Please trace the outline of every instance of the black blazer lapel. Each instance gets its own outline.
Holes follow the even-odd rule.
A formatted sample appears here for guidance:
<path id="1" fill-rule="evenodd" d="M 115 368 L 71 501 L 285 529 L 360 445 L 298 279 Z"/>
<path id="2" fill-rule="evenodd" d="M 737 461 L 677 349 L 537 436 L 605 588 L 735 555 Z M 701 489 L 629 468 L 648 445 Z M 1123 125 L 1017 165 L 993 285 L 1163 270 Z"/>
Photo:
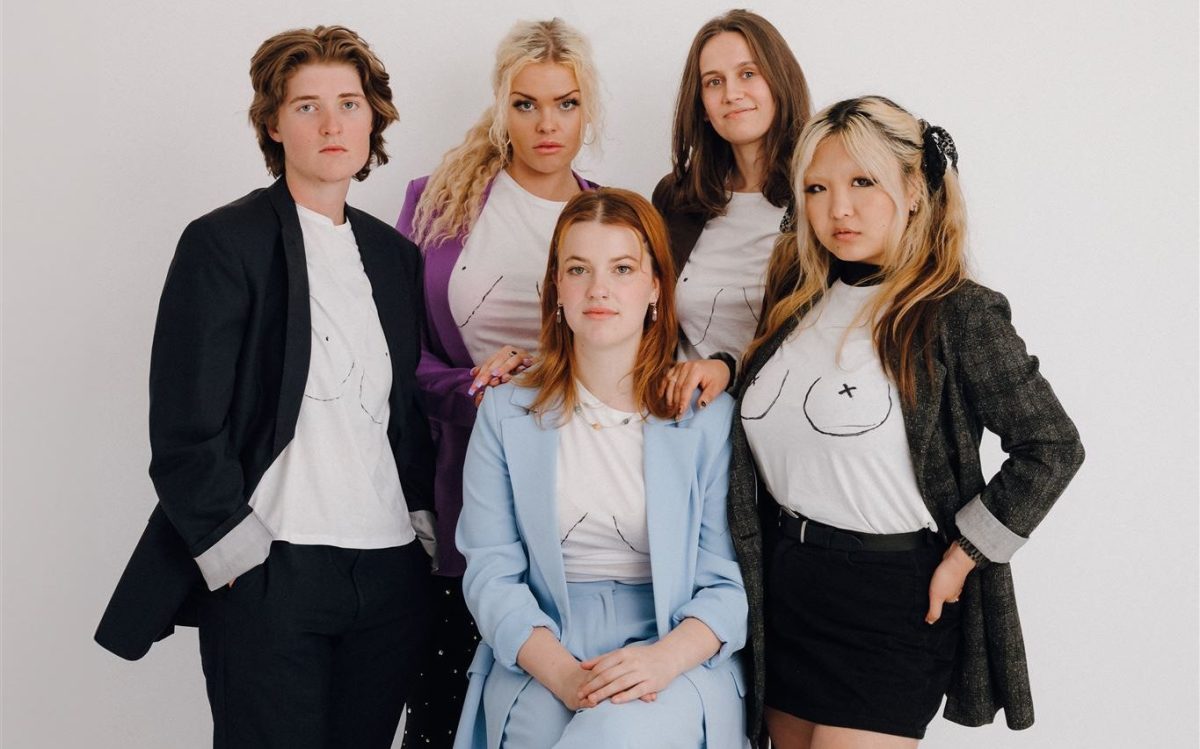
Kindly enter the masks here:
<path id="1" fill-rule="evenodd" d="M 267 191 L 279 219 L 288 280 L 287 310 L 285 328 L 285 340 L 279 403 L 272 454 L 277 456 L 293 438 L 307 380 L 311 349 L 311 327 L 308 279 L 302 233 L 294 201 L 288 189 L 284 177 L 280 177 Z"/>

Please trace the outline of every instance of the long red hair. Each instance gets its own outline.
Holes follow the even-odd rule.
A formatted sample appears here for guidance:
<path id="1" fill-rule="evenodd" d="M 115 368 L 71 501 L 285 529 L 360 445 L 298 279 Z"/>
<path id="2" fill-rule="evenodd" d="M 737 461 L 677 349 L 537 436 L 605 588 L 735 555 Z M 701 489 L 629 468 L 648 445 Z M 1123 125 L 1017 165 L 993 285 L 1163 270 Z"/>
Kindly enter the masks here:
<path id="1" fill-rule="evenodd" d="M 521 384 L 539 390 L 530 409 L 540 414 L 559 409 L 565 420 L 576 404 L 574 348 L 573 333 L 567 324 L 557 319 L 558 301 L 557 279 L 559 268 L 559 251 L 567 231 L 576 223 L 593 222 L 632 229 L 641 239 L 644 250 L 649 253 L 653 273 L 659 285 L 656 321 L 647 312 L 635 365 L 632 374 L 635 398 L 640 407 L 659 417 L 667 418 L 674 414 L 667 402 L 663 387 L 667 374 L 674 363 L 678 339 L 678 322 L 674 310 L 675 274 L 666 226 L 650 202 L 633 191 L 615 188 L 603 188 L 579 193 L 570 200 L 560 215 L 552 238 L 542 292 L 541 362 L 521 378 Z"/>

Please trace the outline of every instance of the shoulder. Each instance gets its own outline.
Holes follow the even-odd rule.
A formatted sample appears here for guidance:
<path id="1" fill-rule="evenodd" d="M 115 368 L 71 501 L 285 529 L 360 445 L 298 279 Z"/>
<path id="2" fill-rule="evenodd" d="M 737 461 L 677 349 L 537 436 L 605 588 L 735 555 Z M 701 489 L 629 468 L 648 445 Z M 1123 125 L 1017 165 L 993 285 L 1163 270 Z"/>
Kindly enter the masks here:
<path id="1" fill-rule="evenodd" d="M 693 396 L 693 401 L 689 412 L 691 416 L 680 422 L 680 426 L 701 431 L 707 436 L 724 439 L 729 436 L 735 402 L 729 394 L 722 392 L 704 408 L 699 408 L 696 400 L 698 393 Z"/>
<path id="2" fill-rule="evenodd" d="M 404 261 L 414 263 L 421 257 L 418 247 L 393 227 L 368 213 L 346 205 L 347 215 L 351 222 L 356 241 L 361 245 L 365 244 L 397 254 Z"/>
<path id="3" fill-rule="evenodd" d="M 657 183 L 652 192 L 651 201 L 655 208 L 665 215 L 673 201 L 675 189 L 675 179 L 673 173 L 669 173 L 661 178 Z"/>
<path id="4" fill-rule="evenodd" d="M 201 256 L 207 258 L 225 257 L 229 259 L 243 256 L 248 252 L 260 247 L 273 248 L 281 232 L 280 219 L 270 199 L 266 188 L 261 188 L 209 212 L 190 222 L 181 234 L 177 249 L 176 257 Z"/>
<path id="5" fill-rule="evenodd" d="M 529 407 L 537 394 L 535 389 L 518 385 L 514 381 L 497 386 L 487 388 L 480 406 L 480 417 L 486 415 L 491 418 L 497 420 L 515 416 L 524 416 L 529 414 Z"/>
<path id="6" fill-rule="evenodd" d="M 426 175 L 410 181 L 406 189 L 406 201 L 411 200 L 415 202 L 419 200 L 422 195 L 430 179 L 430 175 Z"/>
<path id="7" fill-rule="evenodd" d="M 1008 324 L 1011 319 L 1011 309 L 1007 299 L 1004 295 L 972 280 L 966 280 L 942 301 L 940 315 L 942 330 L 953 338 L 961 338 L 971 334 L 972 329 L 989 322 L 993 324 L 1001 323 Z"/>

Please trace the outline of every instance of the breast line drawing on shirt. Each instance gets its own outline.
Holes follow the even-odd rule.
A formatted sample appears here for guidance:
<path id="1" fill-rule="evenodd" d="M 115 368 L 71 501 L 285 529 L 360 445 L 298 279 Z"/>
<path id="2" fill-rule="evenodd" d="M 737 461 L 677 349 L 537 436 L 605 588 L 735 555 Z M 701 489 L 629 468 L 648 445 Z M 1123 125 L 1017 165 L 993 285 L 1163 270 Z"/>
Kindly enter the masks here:
<path id="1" fill-rule="evenodd" d="M 492 292 L 504 277 L 502 274 L 494 281 L 473 308 L 467 317 L 462 323 L 458 323 L 457 326 L 460 329 L 464 328 L 471 320 Z M 467 266 L 463 266 L 463 271 Z"/>
<path id="2" fill-rule="evenodd" d="M 726 290 L 726 287 L 720 287 L 715 293 L 712 300 L 709 314 L 702 333 L 699 339 L 693 341 L 687 331 L 683 331 L 689 342 L 693 347 L 699 346 L 706 339 L 712 323 L 715 318 L 715 309 L 719 298 L 722 292 Z M 756 323 L 759 321 L 759 315 L 750 300 L 748 294 L 749 287 L 737 287 L 741 290 L 744 302 Z"/>
<path id="3" fill-rule="evenodd" d="M 648 554 L 650 552 L 637 549 L 634 545 L 629 542 L 621 531 L 619 525 L 615 516 L 610 516 L 613 522 L 614 529 L 618 537 L 632 550 L 638 553 Z M 560 545 L 564 544 L 574 530 L 581 525 L 591 512 L 585 512 L 571 527 L 564 536 L 560 540 Z"/>
<path id="4" fill-rule="evenodd" d="M 831 393 L 818 392 L 821 403 L 814 402 L 814 391 L 825 378 L 819 375 L 807 388 L 802 404 L 802 410 L 807 422 L 813 430 L 823 435 L 834 437 L 858 437 L 879 428 L 889 419 L 894 407 L 891 383 L 884 379 L 884 394 L 886 405 L 878 393 L 871 393 L 870 382 L 850 377 L 851 382 L 835 381 Z M 762 420 L 772 410 L 781 397 L 790 373 L 790 369 L 785 372 L 775 396 L 760 414 L 751 416 L 741 415 L 743 421 Z M 855 399 L 855 391 L 866 390 L 868 395 L 860 393 L 858 402 L 850 405 Z M 870 413 L 884 411 L 881 417 Z M 757 377 L 751 382 L 751 387 L 757 384 Z M 847 418 L 837 420 L 838 416 Z"/>
<path id="5" fill-rule="evenodd" d="M 358 401 L 360 408 L 375 425 L 384 425 L 383 420 L 372 413 L 364 401 L 365 380 L 368 373 L 365 367 L 360 367 L 356 358 L 351 360 L 350 365 L 344 377 L 336 385 L 336 395 L 331 395 L 327 397 L 310 393 L 307 384 L 304 394 L 304 398 L 321 403 L 330 403 L 340 400 L 344 394 L 344 387 L 357 369 L 360 373 L 358 388 Z M 327 344 L 331 343 L 330 336 L 321 334 L 313 331 L 317 338 Z M 384 358 L 390 357 L 390 352 L 384 351 Z"/>

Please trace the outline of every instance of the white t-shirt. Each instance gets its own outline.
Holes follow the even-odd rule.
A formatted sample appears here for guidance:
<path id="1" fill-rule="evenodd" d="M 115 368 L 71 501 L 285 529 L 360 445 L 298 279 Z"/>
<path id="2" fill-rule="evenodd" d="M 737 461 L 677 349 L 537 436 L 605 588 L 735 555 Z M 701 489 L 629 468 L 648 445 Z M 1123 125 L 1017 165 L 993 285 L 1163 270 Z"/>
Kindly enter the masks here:
<path id="1" fill-rule="evenodd" d="M 643 415 L 610 408 L 576 382 L 580 408 L 559 430 L 556 483 L 559 534 L 567 582 L 616 581 L 633 584 L 650 582 L 651 576 L 644 476 Z"/>
<path id="2" fill-rule="evenodd" d="M 565 203 L 542 199 L 526 191 L 502 169 L 494 180 L 486 203 L 469 235 L 450 277 L 448 295 L 450 309 L 473 362 L 482 362 L 503 346 L 512 345 L 536 352 L 541 326 L 541 285 L 544 278 L 553 230 Z"/>
<path id="3" fill-rule="evenodd" d="M 337 227 L 323 215 L 297 205 L 303 237 L 310 294 L 311 348 L 308 376 L 293 439 L 269 467 L 248 502 L 276 539 L 298 544 L 319 544 L 358 549 L 385 548 L 409 544 L 415 537 L 386 430 L 390 414 L 389 397 L 393 378 L 390 355 L 349 220 Z"/>
<path id="4" fill-rule="evenodd" d="M 676 290 L 676 309 L 683 333 L 678 354 L 681 360 L 706 358 L 714 353 L 725 352 L 739 359 L 753 338 L 764 294 L 765 273 L 785 209 L 774 206 L 760 193 L 741 193 L 733 192 L 726 213 L 707 222 L 680 274 Z"/>
<path id="5" fill-rule="evenodd" d="M 814 520 L 840 528 L 869 533 L 900 533 L 937 527 L 920 494 L 912 465 L 899 397 L 894 385 L 885 374 L 873 344 L 870 327 L 858 316 L 879 287 L 852 287 L 837 280 L 756 376 L 746 391 L 740 416 L 764 483 L 779 504 Z"/>

